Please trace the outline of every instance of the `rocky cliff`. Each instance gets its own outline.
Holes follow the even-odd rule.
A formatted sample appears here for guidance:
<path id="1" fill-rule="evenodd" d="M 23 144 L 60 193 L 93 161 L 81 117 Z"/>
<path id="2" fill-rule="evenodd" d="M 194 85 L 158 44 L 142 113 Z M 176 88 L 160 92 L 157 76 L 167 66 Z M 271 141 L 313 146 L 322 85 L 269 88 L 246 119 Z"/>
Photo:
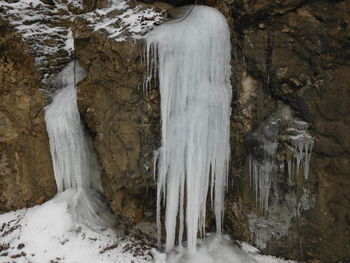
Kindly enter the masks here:
<path id="1" fill-rule="evenodd" d="M 33 66 L 33 58 L 26 53 L 27 48 L 21 39 L 20 35 L 15 33 L 12 28 L 7 22 L 0 19 L 0 52 L 1 56 L 0 71 L 0 94 L 1 98 L 0 103 L 0 211 L 5 211 L 12 210 L 41 203 L 55 194 L 56 189 L 51 166 L 51 162 L 45 125 L 44 114 L 45 99 L 39 88 L 43 88 L 38 75 Z"/>
<path id="2" fill-rule="evenodd" d="M 320 258 L 328 262 L 349 259 L 349 199 L 350 195 L 349 178 L 349 95 L 350 89 L 348 77 L 349 67 L 349 16 L 350 4 L 346 1 L 224 1 L 216 4 L 232 20 L 233 66 L 233 82 L 237 96 L 233 103 L 232 135 L 234 152 L 232 170 L 233 184 L 239 184 L 234 188 L 239 192 L 240 202 L 234 201 L 247 217 L 250 239 L 266 252 L 279 255 L 288 254 L 292 257 L 301 260 Z M 288 182 L 287 146 L 282 144 L 284 132 L 280 128 L 278 134 L 279 146 L 275 158 L 278 169 L 272 177 L 270 193 L 270 208 L 265 215 L 255 207 L 253 193 L 249 185 L 247 151 L 251 146 L 246 134 L 258 129 L 276 107 L 277 102 L 289 105 L 293 116 L 309 123 L 309 130 L 315 141 L 312 153 L 308 181 L 299 176 L 294 182 Z M 235 216 L 227 226 L 235 225 Z"/>
<path id="3" fill-rule="evenodd" d="M 232 103 L 231 134 L 232 161 L 225 213 L 225 231 L 234 238 L 249 241 L 267 253 L 302 261 L 320 259 L 327 263 L 350 259 L 350 213 L 349 142 L 350 126 L 349 114 L 350 72 L 350 34 L 349 21 L 350 5 L 347 1 L 269 0 L 259 1 L 219 0 L 206 2 L 220 10 L 227 18 L 231 27 L 233 99 Z M 61 29 L 60 34 L 48 34 L 47 44 L 61 43 L 60 49 L 46 49 L 42 53 L 30 45 L 34 42 L 20 29 L 16 36 L 6 21 L 14 22 L 10 15 L 2 24 L 1 50 L 2 55 L 1 76 L 1 112 L 1 172 L 1 209 L 11 209 L 34 203 L 39 199 L 51 196 L 55 190 L 42 114 L 44 102 L 40 89 L 44 80 L 46 90 L 51 91 L 49 77 L 57 72 L 71 59 L 73 38 L 76 56 L 87 73 L 87 78 L 78 84 L 78 101 L 80 113 L 92 138 L 100 161 L 104 194 L 121 223 L 134 233 L 140 232 L 151 237 L 155 235 L 155 185 L 153 175 L 153 151 L 159 147 L 159 99 L 156 81 L 151 90 L 144 90 L 143 84 L 147 69 L 143 60 L 143 35 L 162 22 L 179 15 L 180 11 L 168 4 L 149 1 L 145 4 L 130 0 L 127 5 L 115 3 L 110 6 L 104 1 L 87 1 L 78 6 L 43 1 L 40 12 L 50 12 L 61 15 L 60 25 L 53 25 L 44 19 L 39 23 Z M 308 174 L 304 174 L 306 163 L 296 172 L 298 158 L 306 158 L 311 148 L 304 148 L 298 156 L 299 138 L 310 138 L 313 146 Z M 264 190 L 254 186 L 251 180 L 257 177 L 267 179 Z M 13 49 L 18 39 L 26 39 L 24 43 Z M 40 54 L 44 58 L 29 66 Z M 184 4 L 174 0 L 166 3 L 179 5 Z M 23 189 L 25 196 L 19 195 L 19 189 Z M 208 219 L 208 231 L 213 227 Z"/>

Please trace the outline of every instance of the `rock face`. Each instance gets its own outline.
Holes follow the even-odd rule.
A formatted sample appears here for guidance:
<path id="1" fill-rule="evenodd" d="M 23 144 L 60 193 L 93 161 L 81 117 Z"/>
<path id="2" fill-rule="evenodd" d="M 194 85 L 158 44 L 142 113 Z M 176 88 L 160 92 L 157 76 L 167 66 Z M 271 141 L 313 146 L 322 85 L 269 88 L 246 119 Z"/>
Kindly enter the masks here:
<path id="1" fill-rule="evenodd" d="M 233 71 L 232 80 L 234 91 L 232 123 L 232 170 L 231 175 L 232 185 L 226 200 L 226 232 L 237 238 L 252 242 L 267 253 L 302 260 L 318 258 L 330 262 L 349 259 L 349 171 L 349 104 L 348 63 L 349 31 L 347 17 L 350 5 L 344 1 L 227 1 L 209 1 L 225 14 L 231 26 L 233 55 L 232 62 Z M 154 210 L 154 184 L 152 174 L 152 151 L 159 146 L 159 95 L 155 89 L 146 97 L 142 88 L 144 69 L 140 63 L 142 48 L 139 42 L 129 40 L 118 42 L 105 38 L 109 33 L 93 32 L 84 21 L 78 21 L 74 31 L 78 56 L 88 73 L 88 78 L 80 84 L 79 92 L 81 112 L 93 136 L 101 162 L 105 192 L 115 213 L 125 220 L 139 225 L 151 218 Z M 306 181 L 301 173 L 292 180 L 288 180 L 288 161 L 294 158 L 292 146 L 286 139 L 288 129 L 293 129 L 293 121 L 282 125 L 276 132 L 278 143 L 275 156 L 276 169 L 272 174 L 268 200 L 269 208 L 264 212 L 256 205 L 255 194 L 250 186 L 248 157 L 252 141 L 248 139 L 281 104 L 288 105 L 292 119 L 310 124 L 309 133 L 316 139 L 311 158 L 309 177 Z"/>
<path id="2" fill-rule="evenodd" d="M 349 21 L 350 5 L 349 1 L 273 0 L 212 0 L 204 2 L 219 9 L 227 18 L 231 27 L 232 55 L 233 112 L 231 122 L 231 137 L 232 159 L 229 189 L 226 199 L 224 230 L 234 238 L 251 242 L 267 253 L 304 261 L 315 259 L 331 262 L 350 260 L 350 179 L 349 175 L 350 161 L 350 28 Z M 143 44 L 139 37 L 169 17 L 176 17 L 179 12 L 171 10 L 169 4 L 145 0 L 150 6 L 134 1 L 128 1 L 130 9 L 118 4 L 98 12 L 82 13 L 107 6 L 107 1 L 76 1 L 82 5 L 67 4 L 43 0 L 40 5 L 31 8 L 18 4 L 26 15 L 34 11 L 41 15 L 41 21 L 18 22 L 25 16 L 17 16 L 11 22 L 20 26 L 25 45 L 4 20 L 0 22 L 0 49 L 2 62 L 0 66 L 0 210 L 7 210 L 34 204 L 52 196 L 55 192 L 43 115 L 44 98 L 39 90 L 40 80 L 59 71 L 72 57 L 72 35 L 75 40 L 75 52 L 88 77 L 79 83 L 78 96 L 79 110 L 93 141 L 100 160 L 104 193 L 120 222 L 129 226 L 129 230 L 138 230 L 154 238 L 155 232 L 155 184 L 153 176 L 153 152 L 160 144 L 159 94 L 156 81 L 152 90 L 144 91 L 143 84 L 146 68 L 142 62 Z M 290 177 L 288 164 L 297 156 L 291 137 L 295 131 L 308 133 L 315 139 L 307 179 L 301 173 Z M 252 160 L 271 165 L 269 190 L 265 209 L 260 208 L 261 198 L 257 201 L 250 180 L 249 164 Z M 31 24 L 42 23 L 46 37 L 40 44 L 51 48 L 40 50 L 34 46 L 37 35 L 27 34 Z M 56 24 L 45 18 L 47 13 L 57 17 L 57 26 L 62 32 L 47 30 Z M 6 1 L 10 17 L 17 4 L 13 1 Z M 166 1 L 177 6 L 194 1 Z M 277 145 L 266 148 L 265 141 Z M 213 228 L 208 219 L 208 231 Z M 37 57 L 35 70 L 32 62 Z"/>
<path id="3" fill-rule="evenodd" d="M 94 27 L 88 19 L 83 17 L 75 20 L 73 30 L 75 41 L 76 53 L 80 63 L 87 72 L 88 77 L 79 84 L 78 95 L 78 104 L 80 112 L 93 138 L 100 162 L 102 172 L 101 177 L 105 197 L 109 200 L 111 207 L 120 220 L 127 225 L 137 225 L 152 236 L 156 235 L 155 224 L 155 193 L 153 171 L 153 152 L 159 145 L 159 94 L 157 89 L 153 89 L 147 92 L 143 89 L 145 66 L 142 62 L 143 49 L 142 40 L 131 39 L 133 27 L 118 35 L 114 35 L 118 40 L 106 38 L 108 34 L 103 30 L 93 32 Z M 146 8 L 137 9 L 137 14 L 148 13 Z M 113 12 L 123 12 L 117 10 Z"/>
<path id="4" fill-rule="evenodd" d="M 56 190 L 51 165 L 51 160 L 49 150 L 44 118 L 44 98 L 42 92 L 38 90 L 41 87 L 39 78 L 32 66 L 32 61 L 27 52 L 27 47 L 9 25 L 4 21 L 0 20 L 0 52 L 1 56 L 0 71 L 0 94 L 1 98 L 0 103 L 0 212 L 12 210 L 41 203 L 55 194 Z"/>
<path id="5" fill-rule="evenodd" d="M 73 44 L 72 33 L 70 29 L 73 14 L 85 12 L 94 8 L 95 3 L 90 3 L 43 0 L 44 1 L 12 1 L 2 0 L 0 11 L 0 51 L 1 55 L 0 72 L 0 177 L 0 211 L 17 209 L 41 203 L 50 198 L 56 193 L 56 186 L 53 174 L 51 160 L 44 116 L 44 108 L 47 102 L 44 94 L 49 94 L 51 89 L 50 84 L 50 78 L 61 70 L 71 59 Z"/>
<path id="6" fill-rule="evenodd" d="M 349 169 L 349 133 L 350 129 L 349 116 L 350 105 L 349 100 L 350 84 L 346 72 L 349 72 L 349 18 L 350 4 L 346 1 L 227 1 L 217 2 L 217 6 L 228 17 L 232 27 L 233 59 L 233 82 L 237 96 L 233 103 L 232 131 L 233 149 L 232 179 L 237 186 L 230 193 L 237 198 L 228 197 L 226 226 L 238 237 L 250 240 L 267 253 L 303 260 L 314 258 L 320 258 L 327 262 L 350 259 L 349 248 L 350 234 L 349 213 L 350 184 Z M 254 193 L 249 185 L 247 149 L 251 145 L 246 135 L 257 129 L 275 107 L 279 100 L 293 108 L 291 114 L 311 124 L 309 130 L 316 139 L 311 159 L 309 179 L 305 181 L 300 175 L 293 184 L 288 183 L 288 177 L 283 147 L 279 147 L 276 158 L 278 163 L 285 166 L 274 173 L 269 200 L 270 208 L 265 215 L 254 204 Z M 236 229 L 235 224 L 249 227 L 250 232 Z M 297 217 L 294 209 L 304 206 Z M 237 222 L 245 217 L 248 224 Z M 237 207 L 231 218 L 231 207 Z M 279 229 L 275 228 L 279 224 L 284 224 Z M 242 235 L 249 232 L 250 236 Z"/>

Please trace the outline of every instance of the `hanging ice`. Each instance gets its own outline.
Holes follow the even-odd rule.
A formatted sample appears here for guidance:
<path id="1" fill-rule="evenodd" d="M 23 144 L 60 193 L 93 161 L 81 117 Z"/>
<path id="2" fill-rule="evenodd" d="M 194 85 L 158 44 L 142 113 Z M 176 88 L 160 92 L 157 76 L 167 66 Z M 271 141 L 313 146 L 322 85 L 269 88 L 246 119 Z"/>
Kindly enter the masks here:
<path id="1" fill-rule="evenodd" d="M 277 159 L 278 141 L 291 143 L 294 155 L 292 159 L 287 161 L 288 167 L 288 173 L 289 181 L 291 181 L 294 173 L 298 174 L 300 165 L 304 167 L 304 176 L 306 180 L 308 176 L 309 164 L 313 142 L 313 138 L 307 133 L 308 123 L 296 120 L 292 116 L 291 111 L 289 107 L 280 103 L 276 109 L 247 137 L 247 144 L 249 152 L 249 172 L 251 185 L 255 193 L 257 202 L 259 202 L 261 208 L 265 214 L 268 210 L 269 200 L 269 195 L 272 181 L 277 172 L 277 167 L 280 163 Z M 283 147 L 283 142 L 281 147 Z"/>
<path id="2" fill-rule="evenodd" d="M 275 158 L 276 153 L 278 145 L 277 141 L 265 141 L 263 145 L 263 150 L 266 154 L 263 159 L 259 160 L 249 155 L 249 161 L 250 181 L 252 186 L 255 193 L 256 202 L 260 201 L 260 207 L 265 213 L 268 209 L 269 196 L 271 185 L 271 178 L 276 169 Z"/>
<path id="3" fill-rule="evenodd" d="M 294 154 L 293 159 L 288 160 L 288 168 L 289 180 L 292 180 L 294 174 L 298 175 L 301 166 L 303 167 L 303 171 L 304 179 L 306 180 L 308 179 L 309 167 L 314 140 L 312 136 L 307 133 L 308 123 L 301 121 L 294 121 L 292 128 L 287 130 L 293 134 L 289 137 L 293 148 Z"/>
<path id="4" fill-rule="evenodd" d="M 263 121 L 259 125 L 256 129 L 247 136 L 247 144 L 249 152 L 249 172 L 251 185 L 255 193 L 257 203 L 258 201 L 262 210 L 265 214 L 268 210 L 270 189 L 273 177 L 277 171 L 276 157 L 279 144 L 278 143 L 280 139 L 279 137 L 281 128 L 285 126 L 292 118 L 291 112 L 289 107 L 281 103 L 280 102 L 273 112 Z"/>
<path id="5" fill-rule="evenodd" d="M 250 142 L 249 167 L 250 181 L 256 196 L 256 201 L 259 201 L 261 209 L 265 212 L 268 210 L 269 195 L 271 186 L 271 179 L 276 170 L 276 166 L 275 161 L 278 144 L 277 138 L 279 127 L 278 117 L 276 113 L 273 113 L 265 122 L 261 124 L 256 131 L 249 135 L 248 139 Z"/>
<path id="6" fill-rule="evenodd" d="M 100 210 L 105 208 L 105 206 L 97 194 L 101 189 L 99 169 L 96 156 L 93 152 L 89 141 L 84 131 L 80 118 L 77 106 L 77 93 L 75 85 L 80 80 L 85 77 L 84 71 L 77 63 L 71 62 L 58 76 L 56 80 L 56 86 L 61 87 L 50 105 L 46 107 L 45 117 L 49 140 L 54 172 L 58 193 L 68 190 L 68 198 L 71 199 L 71 210 L 77 221 L 98 226 L 101 220 L 107 220 L 109 213 L 98 215 Z"/>
<path id="7" fill-rule="evenodd" d="M 147 46 L 146 53 L 149 76 L 146 82 L 146 90 L 152 78 L 158 74 L 161 99 L 162 142 L 158 152 L 157 169 L 158 173 L 157 192 L 157 223 L 160 237 L 160 227 L 161 198 L 165 204 L 166 251 L 170 252 L 174 248 L 177 222 L 179 223 L 178 236 L 179 243 L 181 246 L 184 229 L 184 221 L 186 221 L 187 241 L 189 250 L 193 252 L 196 248 L 198 230 L 203 234 L 205 229 L 206 203 L 208 190 L 211 198 L 216 220 L 217 232 L 221 232 L 223 212 L 224 194 L 228 171 L 230 153 L 229 138 L 231 106 L 230 59 L 230 33 L 225 17 L 214 8 L 199 6 L 194 6 L 183 18 L 161 25 L 146 36 Z"/>

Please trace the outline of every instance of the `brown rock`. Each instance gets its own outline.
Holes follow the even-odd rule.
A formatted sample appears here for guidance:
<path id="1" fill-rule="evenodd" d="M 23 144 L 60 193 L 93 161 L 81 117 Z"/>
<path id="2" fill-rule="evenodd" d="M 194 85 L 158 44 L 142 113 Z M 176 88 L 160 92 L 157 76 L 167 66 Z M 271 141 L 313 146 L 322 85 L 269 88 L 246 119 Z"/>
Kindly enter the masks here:
<path id="1" fill-rule="evenodd" d="M 38 198 L 46 200 L 54 195 L 56 191 L 52 169 L 45 123 L 44 118 L 44 98 L 39 88 L 42 88 L 38 77 L 32 67 L 31 59 L 25 46 L 11 28 L 4 24 L 2 28 L 0 40 L 0 52 L 1 56 L 0 71 L 0 92 L 1 96 L 0 105 L 0 211 L 6 211 L 25 207 L 37 204 Z"/>

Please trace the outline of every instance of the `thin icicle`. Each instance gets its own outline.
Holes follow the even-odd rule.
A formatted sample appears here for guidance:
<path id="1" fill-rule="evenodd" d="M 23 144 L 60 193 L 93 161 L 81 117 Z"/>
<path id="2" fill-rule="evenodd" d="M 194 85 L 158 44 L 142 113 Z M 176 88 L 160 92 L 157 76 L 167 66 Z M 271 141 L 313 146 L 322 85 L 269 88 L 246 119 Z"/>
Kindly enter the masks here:
<path id="1" fill-rule="evenodd" d="M 144 86 L 147 91 L 157 69 L 161 96 L 162 146 L 159 150 L 157 192 L 157 218 L 158 232 L 160 233 L 160 227 L 161 197 L 165 202 L 166 252 L 171 251 L 175 247 L 176 225 L 178 220 L 180 227 L 178 240 L 181 244 L 184 222 L 186 220 L 187 241 L 189 250 L 193 252 L 196 248 L 198 231 L 205 232 L 205 212 L 208 190 L 210 191 L 215 213 L 218 234 L 221 232 L 225 186 L 227 182 L 227 177 L 230 153 L 229 138 L 229 127 L 231 110 L 230 57 L 231 50 L 229 29 L 226 20 L 223 15 L 213 8 L 201 6 L 195 6 L 186 19 L 180 19 L 163 24 L 147 35 L 146 55 L 148 74 Z"/>
<path id="2" fill-rule="evenodd" d="M 249 171 L 250 183 L 255 193 L 256 203 L 265 214 L 268 211 L 270 190 L 272 177 L 276 171 L 277 167 L 275 159 L 276 159 L 278 144 L 278 135 L 281 116 L 286 111 L 282 106 L 273 113 L 253 132 L 246 138 L 250 141 L 249 154 Z"/>
<path id="3" fill-rule="evenodd" d="M 277 141 L 275 141 L 274 137 L 262 137 L 260 142 L 260 148 L 261 155 L 259 159 L 255 159 L 250 153 L 249 158 L 249 175 L 252 187 L 255 193 L 256 203 L 259 203 L 262 211 L 267 212 L 268 208 L 269 194 L 271 186 L 271 178 L 276 168 L 275 159 L 276 154 L 278 145 Z"/>

